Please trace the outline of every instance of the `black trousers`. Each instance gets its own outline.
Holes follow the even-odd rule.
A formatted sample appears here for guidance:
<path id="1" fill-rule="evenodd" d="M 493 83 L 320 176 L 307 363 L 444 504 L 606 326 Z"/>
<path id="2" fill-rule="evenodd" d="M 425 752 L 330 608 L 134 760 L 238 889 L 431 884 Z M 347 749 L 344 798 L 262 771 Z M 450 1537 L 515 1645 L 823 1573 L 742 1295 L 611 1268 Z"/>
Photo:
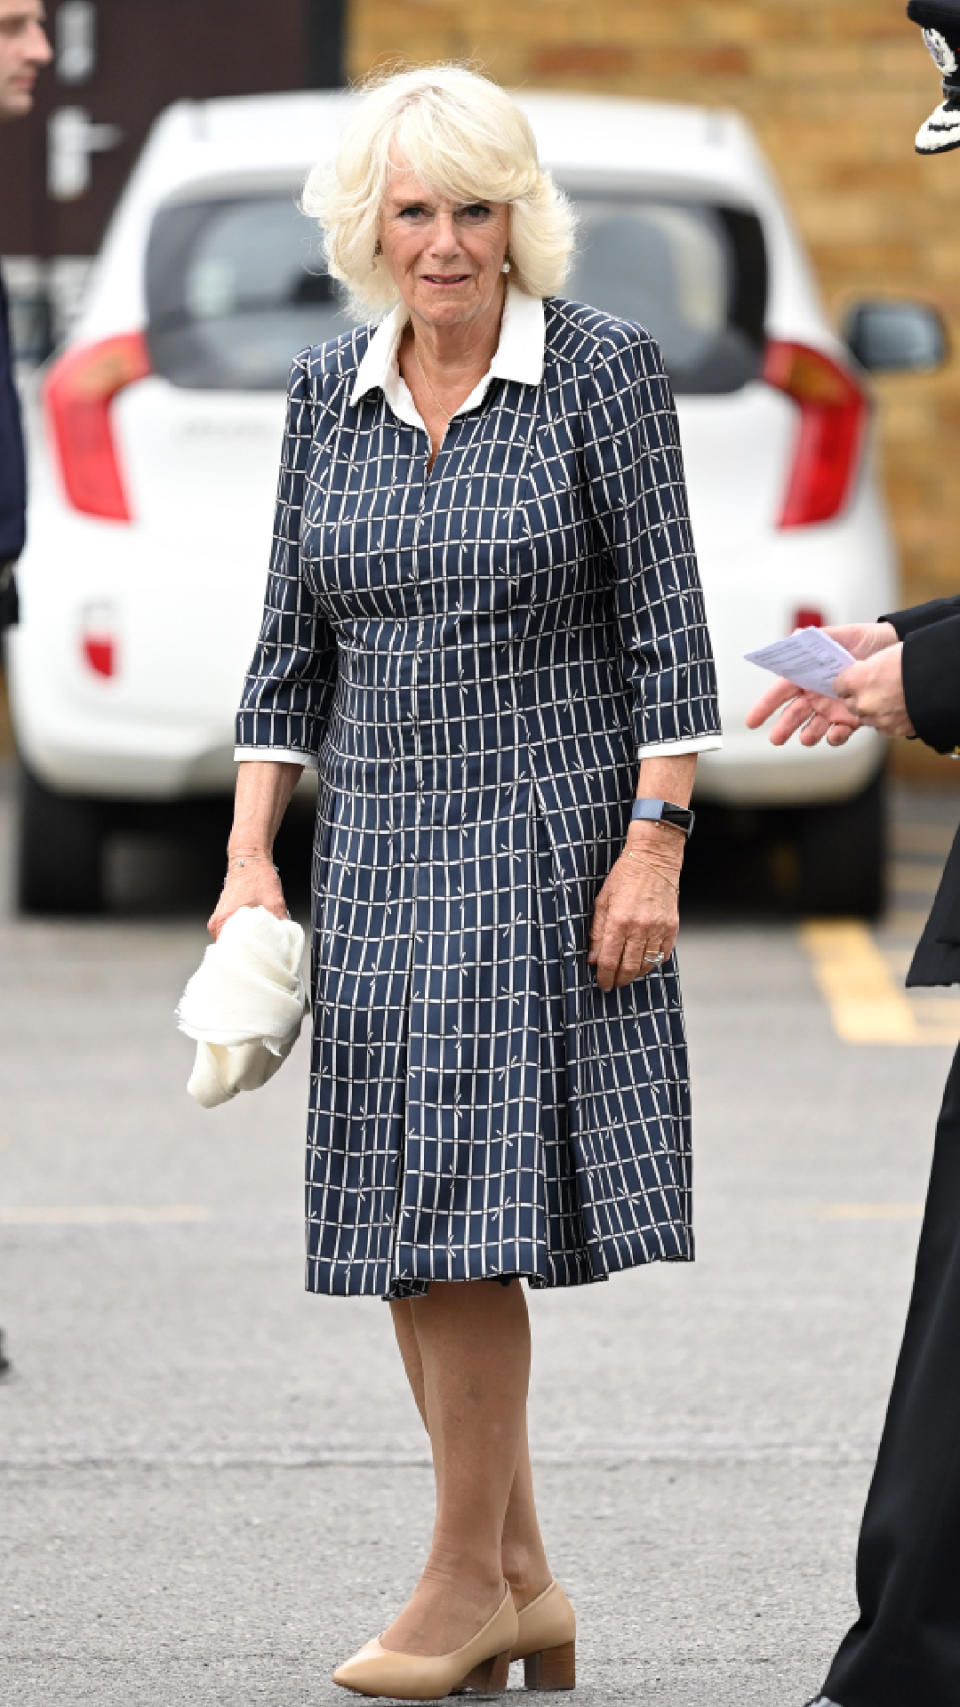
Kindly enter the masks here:
<path id="1" fill-rule="evenodd" d="M 861 1526 L 857 1562 L 858 1620 L 844 1638 L 824 1684 L 824 1693 L 841 1707 L 960 1707 L 960 1048 L 948 1077 L 939 1121 L 912 1296 L 878 1456 Z"/>

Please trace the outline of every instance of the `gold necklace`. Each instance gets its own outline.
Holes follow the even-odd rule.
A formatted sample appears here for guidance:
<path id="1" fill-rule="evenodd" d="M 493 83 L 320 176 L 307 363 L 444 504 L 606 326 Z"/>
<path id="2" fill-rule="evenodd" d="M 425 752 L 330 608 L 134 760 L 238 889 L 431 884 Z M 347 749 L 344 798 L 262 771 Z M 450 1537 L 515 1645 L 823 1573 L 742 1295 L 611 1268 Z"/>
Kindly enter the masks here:
<path id="1" fill-rule="evenodd" d="M 428 379 L 422 365 L 414 342 L 412 349 L 413 358 L 421 378 L 431 398 L 444 419 L 445 427 L 449 426 L 455 411 L 447 411 L 435 392 Z"/>

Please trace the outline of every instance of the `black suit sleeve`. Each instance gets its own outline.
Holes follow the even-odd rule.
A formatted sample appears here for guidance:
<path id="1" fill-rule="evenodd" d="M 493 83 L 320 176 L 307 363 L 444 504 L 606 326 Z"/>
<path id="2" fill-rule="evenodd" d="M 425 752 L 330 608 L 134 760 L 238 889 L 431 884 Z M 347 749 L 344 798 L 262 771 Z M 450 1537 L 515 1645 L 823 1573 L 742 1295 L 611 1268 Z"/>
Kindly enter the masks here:
<path id="1" fill-rule="evenodd" d="M 903 686 L 908 715 L 919 737 L 939 753 L 953 753 L 960 745 L 960 600 L 959 596 L 934 600 L 881 618 L 891 623 L 903 641 Z"/>
<path id="2" fill-rule="evenodd" d="M 890 622 L 902 640 L 915 630 L 939 623 L 953 616 L 960 616 L 960 595 L 952 597 L 939 598 L 882 616 L 877 620 Z"/>

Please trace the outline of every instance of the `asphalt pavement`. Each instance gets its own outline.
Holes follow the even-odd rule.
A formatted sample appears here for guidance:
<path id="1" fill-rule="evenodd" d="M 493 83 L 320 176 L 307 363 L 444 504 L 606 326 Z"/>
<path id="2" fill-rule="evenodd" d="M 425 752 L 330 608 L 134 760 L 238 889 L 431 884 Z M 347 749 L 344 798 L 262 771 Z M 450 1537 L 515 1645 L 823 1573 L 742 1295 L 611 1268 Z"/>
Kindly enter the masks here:
<path id="1" fill-rule="evenodd" d="M 425 1441 L 401 1376 L 382 1303 L 317 1299 L 302 1292 L 301 1179 L 307 1052 L 303 1042 L 270 1085 L 215 1112 L 197 1109 L 184 1094 L 191 1047 L 173 1028 L 173 1005 L 202 951 L 214 859 L 173 840 L 118 848 L 111 911 L 95 922 L 0 920 L 0 1319 L 16 1369 L 0 1389 L 0 1707 L 326 1707 L 347 1698 L 329 1682 L 334 1664 L 382 1627 L 412 1585 L 430 1528 L 431 1480 Z M 725 881 L 701 877 L 684 917 L 680 948 L 694 1070 L 698 1262 L 633 1272 L 597 1287 L 533 1296 L 532 1442 L 551 1561 L 579 1612 L 579 1696 L 585 1707 L 798 1707 L 818 1687 L 833 1646 L 853 1615 L 852 1550 L 905 1308 L 934 1123 L 960 1000 L 901 996 L 902 968 L 960 798 L 899 793 L 894 908 L 881 929 L 827 942 L 773 906 L 726 905 Z M 0 864 L 9 857 L 10 775 L 0 779 Z M 886 976 L 889 987 L 879 1020 L 870 1002 Z"/>

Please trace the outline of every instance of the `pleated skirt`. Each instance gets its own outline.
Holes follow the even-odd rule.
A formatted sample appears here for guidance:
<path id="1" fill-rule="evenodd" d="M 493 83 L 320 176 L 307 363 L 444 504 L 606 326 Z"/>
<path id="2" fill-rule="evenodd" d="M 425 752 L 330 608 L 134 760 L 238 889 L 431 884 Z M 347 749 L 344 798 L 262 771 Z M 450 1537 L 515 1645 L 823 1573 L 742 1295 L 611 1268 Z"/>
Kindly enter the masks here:
<path id="1" fill-rule="evenodd" d="M 539 1288 L 582 1284 L 648 1261 L 691 1259 L 690 1108 L 686 1042 L 676 959 L 622 989 L 602 993 L 586 960 L 593 901 L 623 841 L 631 794 L 629 770 L 622 779 L 582 773 L 544 783 L 530 778 L 447 793 L 414 787 L 396 799 L 332 786 L 321 778 L 313 865 L 312 1052 L 306 1176 L 307 1288 L 321 1293 L 402 1298 L 424 1293 L 430 1282 L 520 1276 Z"/>

